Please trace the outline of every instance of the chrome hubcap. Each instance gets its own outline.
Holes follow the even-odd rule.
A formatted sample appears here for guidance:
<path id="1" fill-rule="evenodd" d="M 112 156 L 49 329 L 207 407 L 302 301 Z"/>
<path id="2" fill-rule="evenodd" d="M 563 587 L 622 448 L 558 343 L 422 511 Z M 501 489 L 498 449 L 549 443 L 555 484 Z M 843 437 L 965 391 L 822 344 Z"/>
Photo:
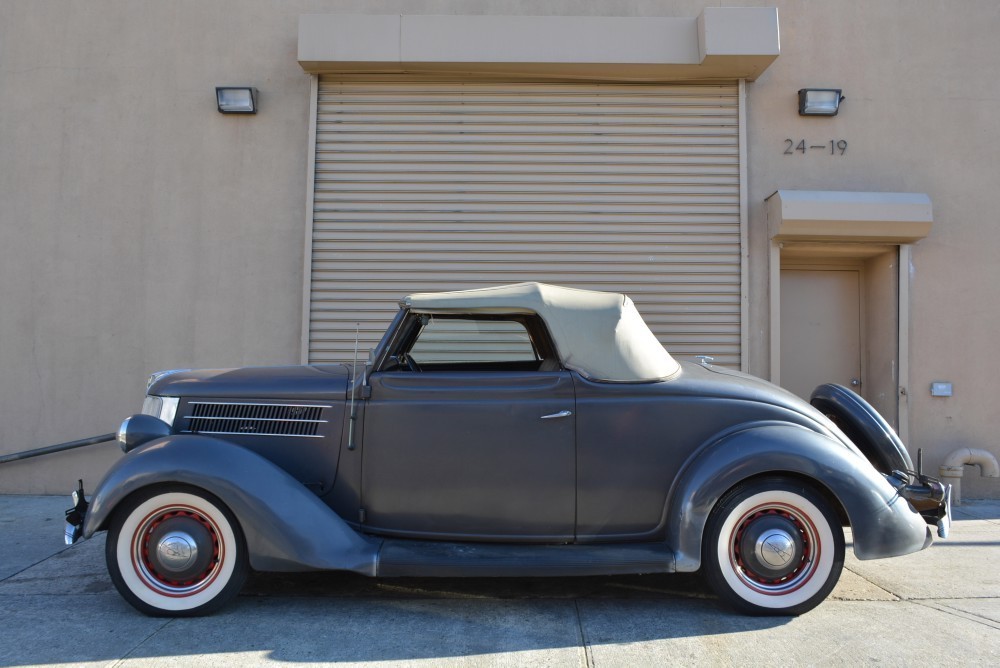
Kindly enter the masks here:
<path id="1" fill-rule="evenodd" d="M 173 595 L 190 595 L 209 585 L 213 581 L 221 566 L 224 548 L 220 540 L 217 526 L 206 517 L 192 508 L 180 507 L 166 507 L 150 516 L 137 530 L 134 546 L 134 558 L 138 572 L 152 589 Z"/>
<path id="2" fill-rule="evenodd" d="M 198 547 L 196 542 L 189 534 L 179 531 L 173 531 L 162 537 L 156 547 L 157 561 L 162 568 L 171 572 L 181 572 L 190 567 L 198 557 Z"/>
<path id="3" fill-rule="evenodd" d="M 795 557 L 795 542 L 789 534 L 780 530 L 770 530 L 761 535 L 756 542 L 755 550 L 761 566 L 776 570 L 780 570 L 787 566 Z"/>
<path id="4" fill-rule="evenodd" d="M 778 504 L 768 504 L 755 508 L 740 519 L 731 538 L 732 562 L 740 576 L 748 585 L 762 592 L 773 593 L 794 588 L 810 578 L 817 548 L 814 531 L 803 521 L 803 517 L 796 509 Z"/>

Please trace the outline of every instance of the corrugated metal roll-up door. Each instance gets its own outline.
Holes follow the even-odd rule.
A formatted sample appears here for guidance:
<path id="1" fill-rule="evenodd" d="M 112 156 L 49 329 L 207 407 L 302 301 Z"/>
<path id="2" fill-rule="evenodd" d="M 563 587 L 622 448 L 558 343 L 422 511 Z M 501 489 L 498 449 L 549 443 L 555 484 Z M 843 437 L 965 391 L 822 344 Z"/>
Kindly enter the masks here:
<path id="1" fill-rule="evenodd" d="M 319 82 L 308 345 L 310 362 L 343 361 L 353 357 L 356 322 L 360 324 L 361 350 L 374 346 L 405 294 L 532 281 L 628 293 L 654 332 L 676 357 L 710 354 L 721 364 L 740 367 L 740 182 L 737 84 L 691 85 L 404 83 L 355 83 L 323 78 Z"/>

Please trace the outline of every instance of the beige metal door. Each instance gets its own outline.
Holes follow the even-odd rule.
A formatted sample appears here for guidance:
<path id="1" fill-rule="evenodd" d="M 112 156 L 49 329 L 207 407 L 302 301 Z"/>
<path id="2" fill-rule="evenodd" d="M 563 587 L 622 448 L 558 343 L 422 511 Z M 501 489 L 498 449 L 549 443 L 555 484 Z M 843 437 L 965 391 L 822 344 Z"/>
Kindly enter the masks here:
<path id="1" fill-rule="evenodd" d="M 860 392 L 862 376 L 862 340 L 861 273 L 859 269 L 825 270 L 784 269 L 780 274 L 781 351 L 780 380 L 783 387 L 807 400 L 817 385 L 829 382 L 840 383 Z"/>
<path id="2" fill-rule="evenodd" d="M 711 354 L 718 364 L 741 367 L 741 267 L 739 89 L 735 82 L 700 85 L 639 85 L 567 83 L 350 82 L 323 75 L 318 83 L 313 227 L 308 257 L 308 361 L 321 362 L 351 359 L 357 330 L 362 352 L 376 343 L 402 296 L 412 292 L 462 289 L 534 280 L 568 286 L 628 293 L 658 338 L 678 357 Z"/>

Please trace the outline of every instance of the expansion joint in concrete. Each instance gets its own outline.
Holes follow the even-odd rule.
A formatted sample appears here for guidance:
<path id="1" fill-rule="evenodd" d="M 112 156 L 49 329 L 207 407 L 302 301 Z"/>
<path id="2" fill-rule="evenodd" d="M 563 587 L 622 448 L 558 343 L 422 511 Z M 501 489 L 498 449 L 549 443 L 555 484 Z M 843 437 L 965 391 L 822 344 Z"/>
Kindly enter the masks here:
<path id="1" fill-rule="evenodd" d="M 574 605 L 576 614 L 578 637 L 580 647 L 583 653 L 583 658 L 587 668 L 595 668 L 595 663 L 593 657 L 592 649 L 587 636 L 582 619 L 582 615 L 579 603 L 579 599 L 574 599 Z"/>

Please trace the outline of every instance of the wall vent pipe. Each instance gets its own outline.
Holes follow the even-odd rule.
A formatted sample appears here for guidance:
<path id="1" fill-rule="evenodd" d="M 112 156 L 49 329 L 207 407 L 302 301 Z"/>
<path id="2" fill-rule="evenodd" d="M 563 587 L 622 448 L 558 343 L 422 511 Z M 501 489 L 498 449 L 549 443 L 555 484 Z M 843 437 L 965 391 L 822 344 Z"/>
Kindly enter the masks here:
<path id="1" fill-rule="evenodd" d="M 993 478 L 1000 477 L 1000 466 L 996 457 L 991 453 L 983 449 L 959 448 L 950 453 L 939 468 L 939 473 L 942 483 L 952 485 L 952 505 L 961 505 L 961 479 L 963 475 L 965 466 L 979 466 L 982 477 L 988 477 Z"/>

